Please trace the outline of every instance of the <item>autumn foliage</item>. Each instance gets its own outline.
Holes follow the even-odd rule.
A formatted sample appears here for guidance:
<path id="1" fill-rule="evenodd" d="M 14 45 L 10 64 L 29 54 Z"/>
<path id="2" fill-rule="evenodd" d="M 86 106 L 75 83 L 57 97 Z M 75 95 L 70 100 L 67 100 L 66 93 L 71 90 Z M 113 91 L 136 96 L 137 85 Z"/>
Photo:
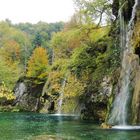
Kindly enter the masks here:
<path id="1" fill-rule="evenodd" d="M 48 58 L 47 54 L 46 49 L 45 49 L 41 47 L 37 47 L 33 52 L 32 57 L 31 55 L 30 59 L 28 63 L 27 74 L 28 77 L 32 77 L 43 78 L 47 75 L 48 62 Z"/>
<path id="2" fill-rule="evenodd" d="M 2 49 L 2 54 L 8 62 L 12 62 L 19 61 L 20 57 L 20 46 L 16 41 L 12 40 L 9 40 L 5 42 Z"/>

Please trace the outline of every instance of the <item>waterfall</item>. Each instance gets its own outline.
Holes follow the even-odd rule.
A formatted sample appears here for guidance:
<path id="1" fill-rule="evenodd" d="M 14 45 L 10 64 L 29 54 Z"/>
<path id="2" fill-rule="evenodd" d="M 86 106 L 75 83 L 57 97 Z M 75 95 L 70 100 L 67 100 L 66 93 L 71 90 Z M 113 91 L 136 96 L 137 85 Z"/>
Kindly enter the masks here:
<path id="1" fill-rule="evenodd" d="M 59 99 L 58 104 L 58 109 L 57 113 L 60 114 L 61 114 L 62 106 L 63 102 L 64 90 L 66 83 L 66 77 L 65 77 L 62 83 L 62 85 Z"/>
<path id="2" fill-rule="evenodd" d="M 21 100 L 20 99 L 26 91 L 27 89 L 26 85 L 22 82 L 20 83 L 15 87 L 14 92 L 15 97 L 16 95 L 17 100 Z"/>
<path id="3" fill-rule="evenodd" d="M 131 40 L 133 33 L 134 21 L 136 14 L 136 9 L 138 4 L 138 0 L 135 0 L 135 3 L 133 7 L 132 14 L 131 18 L 128 24 L 128 28 L 125 26 L 124 19 L 122 15 L 122 10 L 121 8 L 119 12 L 120 16 L 120 38 L 121 36 L 120 42 L 120 46 L 123 52 L 122 61 L 122 66 L 120 78 L 120 88 L 118 93 L 116 96 L 113 104 L 111 113 L 109 117 L 108 123 L 110 124 L 127 125 L 128 123 L 127 119 L 128 115 L 128 108 L 129 100 L 131 96 L 130 90 L 131 84 L 130 76 L 133 69 L 132 64 L 131 56 L 133 53 L 133 47 L 131 44 Z"/>

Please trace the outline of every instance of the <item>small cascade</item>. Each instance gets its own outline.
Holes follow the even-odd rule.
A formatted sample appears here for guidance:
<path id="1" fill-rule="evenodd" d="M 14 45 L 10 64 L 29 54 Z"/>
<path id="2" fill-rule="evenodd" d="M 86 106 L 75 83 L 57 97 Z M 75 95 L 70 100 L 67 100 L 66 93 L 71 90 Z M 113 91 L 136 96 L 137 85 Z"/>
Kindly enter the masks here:
<path id="1" fill-rule="evenodd" d="M 131 76 L 130 78 L 131 73 L 133 70 L 132 61 L 133 61 L 131 57 L 132 57 L 133 51 L 133 47 L 131 44 L 131 40 L 133 33 L 134 21 L 136 14 L 136 10 L 138 2 L 138 0 L 135 0 L 135 3 L 133 7 L 131 19 L 130 20 L 127 27 L 125 26 L 124 19 L 122 15 L 121 8 L 120 11 L 120 33 L 121 37 L 120 42 L 120 46 L 123 52 L 122 57 L 122 66 L 120 78 L 120 84 L 119 82 L 120 87 L 119 91 L 115 98 L 110 116 L 109 117 L 108 123 L 111 124 L 123 125 L 127 125 L 128 123 L 128 107 L 131 96 L 130 90 L 131 86 Z"/>
<path id="2" fill-rule="evenodd" d="M 63 101 L 64 91 L 66 83 L 66 77 L 65 77 L 62 83 L 62 85 L 59 99 L 58 104 L 58 109 L 57 114 L 61 114 L 62 107 Z"/>
<path id="3" fill-rule="evenodd" d="M 16 100 L 15 103 L 19 102 L 23 95 L 26 91 L 27 89 L 26 85 L 22 82 L 18 84 L 17 85 L 14 90 L 14 95 L 16 96 Z"/>
<path id="4" fill-rule="evenodd" d="M 35 109 L 33 110 L 37 111 L 39 106 L 39 98 L 37 98 L 35 106 Z"/>
<path id="5" fill-rule="evenodd" d="M 50 81 L 50 74 L 49 72 L 48 78 L 44 86 L 43 85 L 42 96 L 44 96 L 46 92 L 48 92 L 49 88 L 48 89 L 48 85 Z M 46 90 L 47 90 L 48 91 L 46 91 Z"/>

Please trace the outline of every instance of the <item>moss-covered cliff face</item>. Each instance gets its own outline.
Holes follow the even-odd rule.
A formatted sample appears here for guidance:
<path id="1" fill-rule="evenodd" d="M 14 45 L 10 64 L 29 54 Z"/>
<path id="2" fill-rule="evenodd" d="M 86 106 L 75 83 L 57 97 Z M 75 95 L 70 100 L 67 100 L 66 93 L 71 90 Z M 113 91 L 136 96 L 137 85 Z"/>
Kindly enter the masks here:
<path id="1" fill-rule="evenodd" d="M 139 56 L 137 63 L 137 66 L 135 70 L 135 75 L 134 86 L 134 90 L 132 102 L 132 122 L 135 124 L 140 124 L 140 65 L 139 61 L 140 55 L 140 7 L 139 9 L 140 5 L 140 3 L 137 8 L 137 14 L 135 22 L 134 33 L 132 40 L 132 41 L 134 48 L 135 51 L 134 51 L 137 56 Z"/>
<path id="2" fill-rule="evenodd" d="M 125 23 L 126 24 L 128 23 L 131 17 L 132 11 L 135 1 L 133 0 L 114 0 L 113 3 L 112 7 L 112 11 L 116 19 L 112 24 L 111 29 L 108 35 L 112 38 L 112 42 L 111 40 L 113 51 L 115 52 L 116 50 L 116 53 L 112 54 L 112 60 L 113 62 L 113 57 L 117 62 L 117 66 L 115 67 L 112 65 L 108 66 L 112 68 L 112 70 L 109 74 L 111 81 L 109 82 L 105 81 L 108 83 L 106 86 L 102 87 L 101 85 L 103 85 L 104 81 L 104 77 L 102 77 L 102 80 L 100 81 L 98 76 L 95 86 L 94 83 L 94 82 L 89 83 L 89 85 L 86 90 L 83 101 L 84 101 L 84 110 L 83 108 L 81 114 L 83 118 L 84 119 L 88 119 L 99 120 L 103 121 L 107 119 L 110 112 L 109 111 L 113 103 L 113 101 L 117 93 L 119 92 L 120 88 L 119 84 L 119 80 L 121 69 L 121 62 L 122 48 L 120 48 L 120 27 L 119 10 L 121 9 L 124 17 Z M 136 58 L 132 56 L 132 62 L 134 63 L 134 68 L 138 66 L 135 66 L 135 65 L 137 62 L 137 59 L 135 59 Z M 108 87 L 107 94 L 104 94 L 106 90 L 106 87 Z M 104 44 L 106 42 L 108 42 L 108 40 L 104 40 Z M 107 76 L 105 74 L 101 76 L 103 76 Z M 107 43 L 108 45 L 109 48 L 109 43 Z M 103 90 L 103 93 L 100 91 Z M 134 78 L 132 75 L 132 79 Z M 135 60 L 136 60 L 136 63 L 135 62 Z"/>
<path id="3" fill-rule="evenodd" d="M 103 39 L 103 44 L 107 44 L 106 48 L 107 48 L 106 54 L 109 52 L 113 63 L 110 63 L 108 66 L 104 60 L 105 63 L 104 68 L 101 69 L 103 70 L 101 70 L 96 73 L 93 72 L 94 77 L 95 75 L 97 76 L 96 80 L 95 80 L 91 78 L 87 85 L 88 85 L 85 89 L 84 93 L 81 97 L 80 102 L 82 103 L 81 114 L 82 119 L 90 119 L 98 121 L 105 121 L 108 117 L 110 108 L 112 105 L 115 95 L 119 89 L 118 86 L 118 82 L 120 74 L 121 55 L 120 40 L 120 31 L 118 14 L 121 4 L 122 6 L 123 1 L 115 0 L 113 1 L 112 10 L 112 11 L 116 19 L 112 24 L 111 27 L 111 29 L 107 36 L 109 36 L 110 40 L 109 42 L 108 38 L 106 38 Z M 125 8 L 123 13 L 131 13 L 130 10 L 132 10 L 132 5 L 133 7 L 132 1 L 129 1 L 127 5 L 125 5 Z M 127 23 L 131 15 L 129 15 L 126 14 L 124 15 Z M 104 73 L 103 71 L 105 71 L 103 69 L 108 69 L 108 73 Z M 130 8 L 128 9 L 127 10 L 129 4 Z M 115 53 L 110 53 L 111 51 Z M 131 2 L 131 7 L 130 5 Z"/>
<path id="4" fill-rule="evenodd" d="M 134 26 L 132 25 L 131 29 L 133 33 L 132 38 L 128 38 L 132 41 L 129 42 L 133 49 L 133 52 L 127 54 L 129 55 L 125 57 L 127 63 L 131 65 L 129 79 L 130 79 L 129 88 L 130 95 L 129 96 L 129 100 L 126 107 L 130 109 L 129 110 L 127 113 L 127 122 L 130 124 L 139 124 L 140 122 L 140 73 L 140 67 L 139 63 L 140 53 L 140 29 L 139 31 L 140 25 L 140 5 L 138 1 L 138 4 L 136 8 L 136 15 L 134 19 Z M 126 25 L 127 25 L 132 15 L 132 9 L 134 5 L 134 1 L 129 1 L 129 0 L 123 5 L 120 4 L 123 14 Z M 120 89 L 121 85 L 120 84 L 121 79 L 122 81 L 122 76 L 120 76 L 116 85 L 115 84 L 115 89 Z M 124 3 L 124 1 L 114 1 L 114 7 L 118 7 L 118 3 Z M 119 90 L 115 90 L 112 95 L 113 95 L 115 99 L 117 95 L 118 92 L 119 94 Z M 127 74 L 126 73 L 122 71 L 121 73 L 121 75 Z M 117 16 L 117 11 L 115 12 L 115 11 L 114 12 Z M 127 39 L 126 41 L 128 41 Z"/>
<path id="5" fill-rule="evenodd" d="M 119 10 L 122 9 L 123 11 L 123 15 L 126 21 L 129 21 L 131 17 L 132 9 L 135 2 L 135 0 L 113 0 L 112 11 L 115 17 L 118 17 L 119 13 Z"/>
<path id="6" fill-rule="evenodd" d="M 129 21 L 131 17 L 133 5 L 135 4 L 135 0 L 113 0 L 112 11 L 113 15 L 114 14 L 117 18 L 119 14 L 119 10 L 122 9 L 124 17 L 126 21 Z"/>
<path id="7" fill-rule="evenodd" d="M 120 50 L 118 40 L 118 33 L 117 35 L 118 30 L 117 28 L 115 29 L 110 31 L 108 35 L 108 37 L 105 37 L 97 42 L 97 46 L 100 46 L 101 44 L 104 46 L 106 46 L 106 49 L 104 53 L 105 58 L 102 58 L 103 62 L 102 64 L 96 68 L 98 69 L 89 74 L 90 78 L 88 80 L 84 89 L 84 94 L 81 95 L 81 97 L 80 101 L 82 105 L 81 112 L 81 118 L 84 119 L 90 119 L 98 121 L 105 121 L 106 116 L 108 109 L 109 106 L 108 103 L 112 95 L 112 92 L 114 88 L 114 86 L 118 78 L 117 76 L 118 76 L 117 72 L 120 65 L 120 55 Z M 94 54 L 94 50 L 92 53 L 92 47 L 91 50 L 88 52 Z M 117 38 L 113 40 L 113 37 Z M 112 27 L 113 28 L 114 24 Z"/>
<path id="8" fill-rule="evenodd" d="M 129 108 L 131 108 L 128 115 L 129 123 L 132 124 L 139 124 L 140 122 L 140 62 L 139 64 L 140 60 L 139 61 L 140 57 L 140 4 L 138 0 L 138 4 L 136 8 L 136 16 L 134 20 L 133 35 L 131 39 L 131 46 L 132 44 L 134 51 L 133 50 L 133 54 L 130 55 L 130 59 L 132 64 L 133 69 L 130 76 L 131 82 L 131 99 Z M 124 8 L 129 10 L 127 11 L 131 11 L 133 6 L 134 1 L 128 1 L 129 5 Z M 129 15 L 128 17 L 125 15 L 127 18 L 128 19 L 129 19 Z"/>

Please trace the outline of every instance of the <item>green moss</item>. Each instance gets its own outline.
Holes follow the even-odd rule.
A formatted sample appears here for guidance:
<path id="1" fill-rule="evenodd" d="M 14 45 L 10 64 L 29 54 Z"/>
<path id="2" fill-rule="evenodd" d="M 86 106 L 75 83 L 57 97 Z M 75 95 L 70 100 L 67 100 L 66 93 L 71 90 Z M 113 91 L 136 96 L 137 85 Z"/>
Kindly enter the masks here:
<path id="1" fill-rule="evenodd" d="M 16 107 L 10 106 L 12 105 L 9 105 L 5 106 L 0 106 L 0 112 L 19 112 L 19 109 Z"/>

